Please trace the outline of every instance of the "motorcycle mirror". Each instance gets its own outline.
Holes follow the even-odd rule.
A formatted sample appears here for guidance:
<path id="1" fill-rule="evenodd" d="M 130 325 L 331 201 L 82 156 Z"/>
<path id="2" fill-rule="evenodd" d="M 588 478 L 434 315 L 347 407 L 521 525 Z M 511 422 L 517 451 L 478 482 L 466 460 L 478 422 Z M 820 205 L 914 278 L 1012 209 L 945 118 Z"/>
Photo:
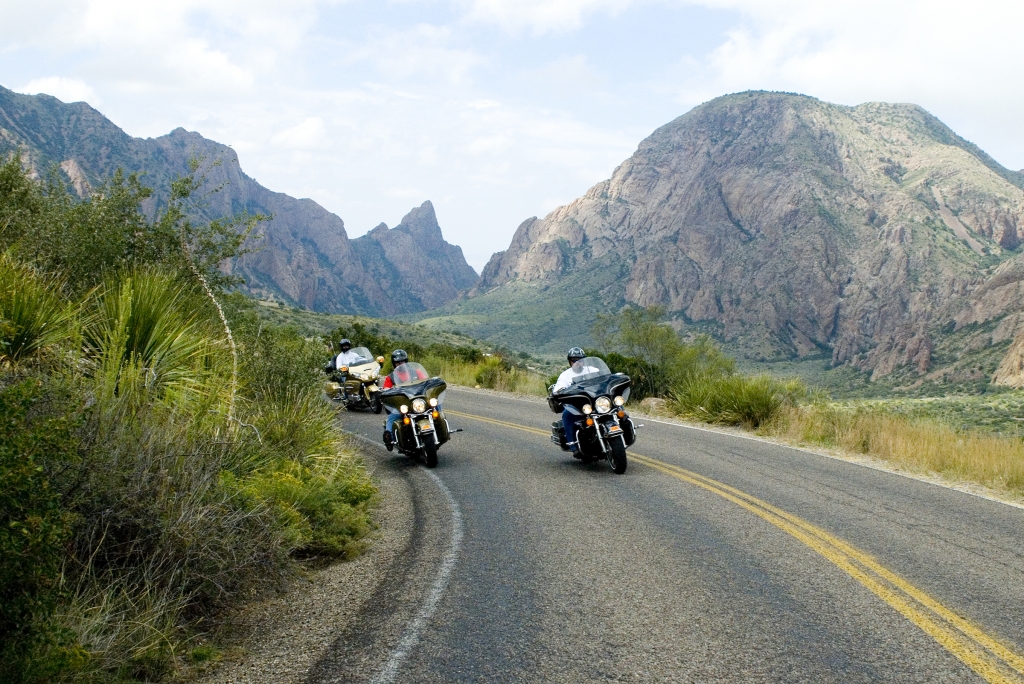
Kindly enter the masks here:
<path id="1" fill-rule="evenodd" d="M 379 364 L 383 365 L 384 361 L 384 357 L 383 356 L 379 356 L 376 358 L 376 362 Z"/>

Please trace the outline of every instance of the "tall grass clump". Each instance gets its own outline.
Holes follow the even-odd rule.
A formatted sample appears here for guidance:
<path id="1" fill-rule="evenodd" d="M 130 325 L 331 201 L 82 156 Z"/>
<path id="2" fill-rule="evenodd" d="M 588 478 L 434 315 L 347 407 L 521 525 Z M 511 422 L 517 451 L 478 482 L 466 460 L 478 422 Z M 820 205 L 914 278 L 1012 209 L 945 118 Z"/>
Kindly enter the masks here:
<path id="1" fill-rule="evenodd" d="M 35 186 L 15 165 L 0 166 L 0 224 L 9 227 L 0 240 L 0 336 L 0 658 L 0 682 L 156 681 L 182 673 L 194 637 L 219 620 L 226 608 L 282 584 L 297 572 L 297 559 L 310 556 L 351 557 L 362 549 L 376 492 L 354 452 L 336 429 L 330 409 L 318 400 L 316 374 L 323 348 L 292 330 L 256 325 L 252 305 L 217 289 L 228 283 L 213 271 L 227 248 L 240 242 L 220 224 L 211 231 L 186 223 L 179 205 L 151 224 L 128 199 L 117 213 L 68 196 L 54 197 L 61 185 Z M 92 235 L 107 240 L 90 263 L 88 244 L 68 244 Z M 66 238 L 53 244 L 34 238 L 36 228 Z M 220 299 L 230 301 L 231 322 L 221 315 Z M 235 382 L 235 350 L 246 381 Z M 233 327 L 237 348 L 225 339 Z"/>
<path id="2" fill-rule="evenodd" d="M 800 381 L 782 381 L 767 375 L 749 377 L 738 375 L 699 375 L 676 384 L 671 393 L 670 408 L 680 416 L 715 424 L 740 425 L 750 428 L 756 428 L 773 419 L 783 408 L 795 406 L 798 399 L 805 394 L 805 389 Z"/>
<path id="3" fill-rule="evenodd" d="M 63 282 L 59 278 L 46 275 L 29 265 L 17 261 L 9 251 L 0 252 L 0 362 L 16 363 L 26 358 L 32 357 L 61 343 L 73 334 L 76 319 L 73 305 L 64 294 Z"/>

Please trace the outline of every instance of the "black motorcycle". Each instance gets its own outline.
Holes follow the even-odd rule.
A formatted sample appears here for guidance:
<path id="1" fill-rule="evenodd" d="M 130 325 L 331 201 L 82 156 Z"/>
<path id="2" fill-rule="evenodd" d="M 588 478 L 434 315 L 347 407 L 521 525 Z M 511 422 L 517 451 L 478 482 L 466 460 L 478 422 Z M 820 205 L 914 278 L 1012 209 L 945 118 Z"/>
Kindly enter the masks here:
<path id="1" fill-rule="evenodd" d="M 383 391 L 380 396 L 383 402 L 389 409 L 389 413 L 396 411 L 402 415 L 394 423 L 391 437 L 392 443 L 401 452 L 421 460 L 429 468 L 436 467 L 438 460 L 437 449 L 449 440 L 452 431 L 441 409 L 446 382 L 438 377 L 431 377 L 421 364 L 408 362 L 398 367 L 390 376 L 394 386 Z"/>
<path id="2" fill-rule="evenodd" d="M 612 373 L 603 360 L 597 357 L 587 357 L 576 362 L 573 367 L 579 374 L 568 388 L 552 391 L 548 398 L 549 408 L 557 414 L 566 409 L 576 417 L 576 434 L 572 436 L 578 447 L 573 456 L 587 464 L 604 458 L 616 474 L 625 473 L 627 466 L 626 448 L 635 443 L 637 427 L 625 411 L 624 406 L 629 397 L 631 380 L 626 374 Z M 566 451 L 571 451 L 564 429 L 563 421 L 551 423 L 552 441 Z"/>

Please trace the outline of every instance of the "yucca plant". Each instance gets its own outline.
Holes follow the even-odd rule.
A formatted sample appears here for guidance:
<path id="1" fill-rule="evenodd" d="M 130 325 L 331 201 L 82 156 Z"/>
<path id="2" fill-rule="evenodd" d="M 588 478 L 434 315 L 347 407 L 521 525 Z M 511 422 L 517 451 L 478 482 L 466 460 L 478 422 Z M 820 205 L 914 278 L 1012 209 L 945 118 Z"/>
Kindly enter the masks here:
<path id="1" fill-rule="evenodd" d="M 40 273 L 32 267 L 18 261 L 7 251 L 0 254 L 0 359 L 15 363 L 40 354 L 71 337 L 74 333 L 76 318 L 76 307 L 63 296 L 63 283 L 57 278 Z"/>
<path id="2" fill-rule="evenodd" d="M 95 367 L 97 378 L 108 395 L 136 391 L 180 389 L 204 390 L 217 373 L 216 343 L 206 334 L 201 320 L 190 305 L 190 289 L 171 273 L 155 268 L 146 268 L 124 273 L 115 278 L 109 278 L 93 298 L 90 315 L 83 332 L 85 348 Z"/>

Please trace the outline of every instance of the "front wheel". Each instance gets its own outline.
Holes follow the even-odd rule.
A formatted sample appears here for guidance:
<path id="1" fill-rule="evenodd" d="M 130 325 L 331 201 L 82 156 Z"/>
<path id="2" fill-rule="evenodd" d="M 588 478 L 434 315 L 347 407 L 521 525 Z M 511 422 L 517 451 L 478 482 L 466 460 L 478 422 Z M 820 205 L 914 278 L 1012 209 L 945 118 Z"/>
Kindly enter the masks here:
<path id="1" fill-rule="evenodd" d="M 375 392 L 371 394 L 371 407 L 372 411 L 376 414 L 380 414 L 383 409 L 381 397 L 379 392 Z"/>
<path id="2" fill-rule="evenodd" d="M 423 453 L 424 465 L 428 468 L 435 468 L 438 463 L 437 446 L 432 440 L 424 443 L 422 451 Z"/>
<path id="3" fill-rule="evenodd" d="M 616 439 L 611 443 L 608 457 L 608 461 L 614 473 L 619 474 L 623 474 L 627 468 L 627 462 L 626 449 L 621 439 Z"/>

